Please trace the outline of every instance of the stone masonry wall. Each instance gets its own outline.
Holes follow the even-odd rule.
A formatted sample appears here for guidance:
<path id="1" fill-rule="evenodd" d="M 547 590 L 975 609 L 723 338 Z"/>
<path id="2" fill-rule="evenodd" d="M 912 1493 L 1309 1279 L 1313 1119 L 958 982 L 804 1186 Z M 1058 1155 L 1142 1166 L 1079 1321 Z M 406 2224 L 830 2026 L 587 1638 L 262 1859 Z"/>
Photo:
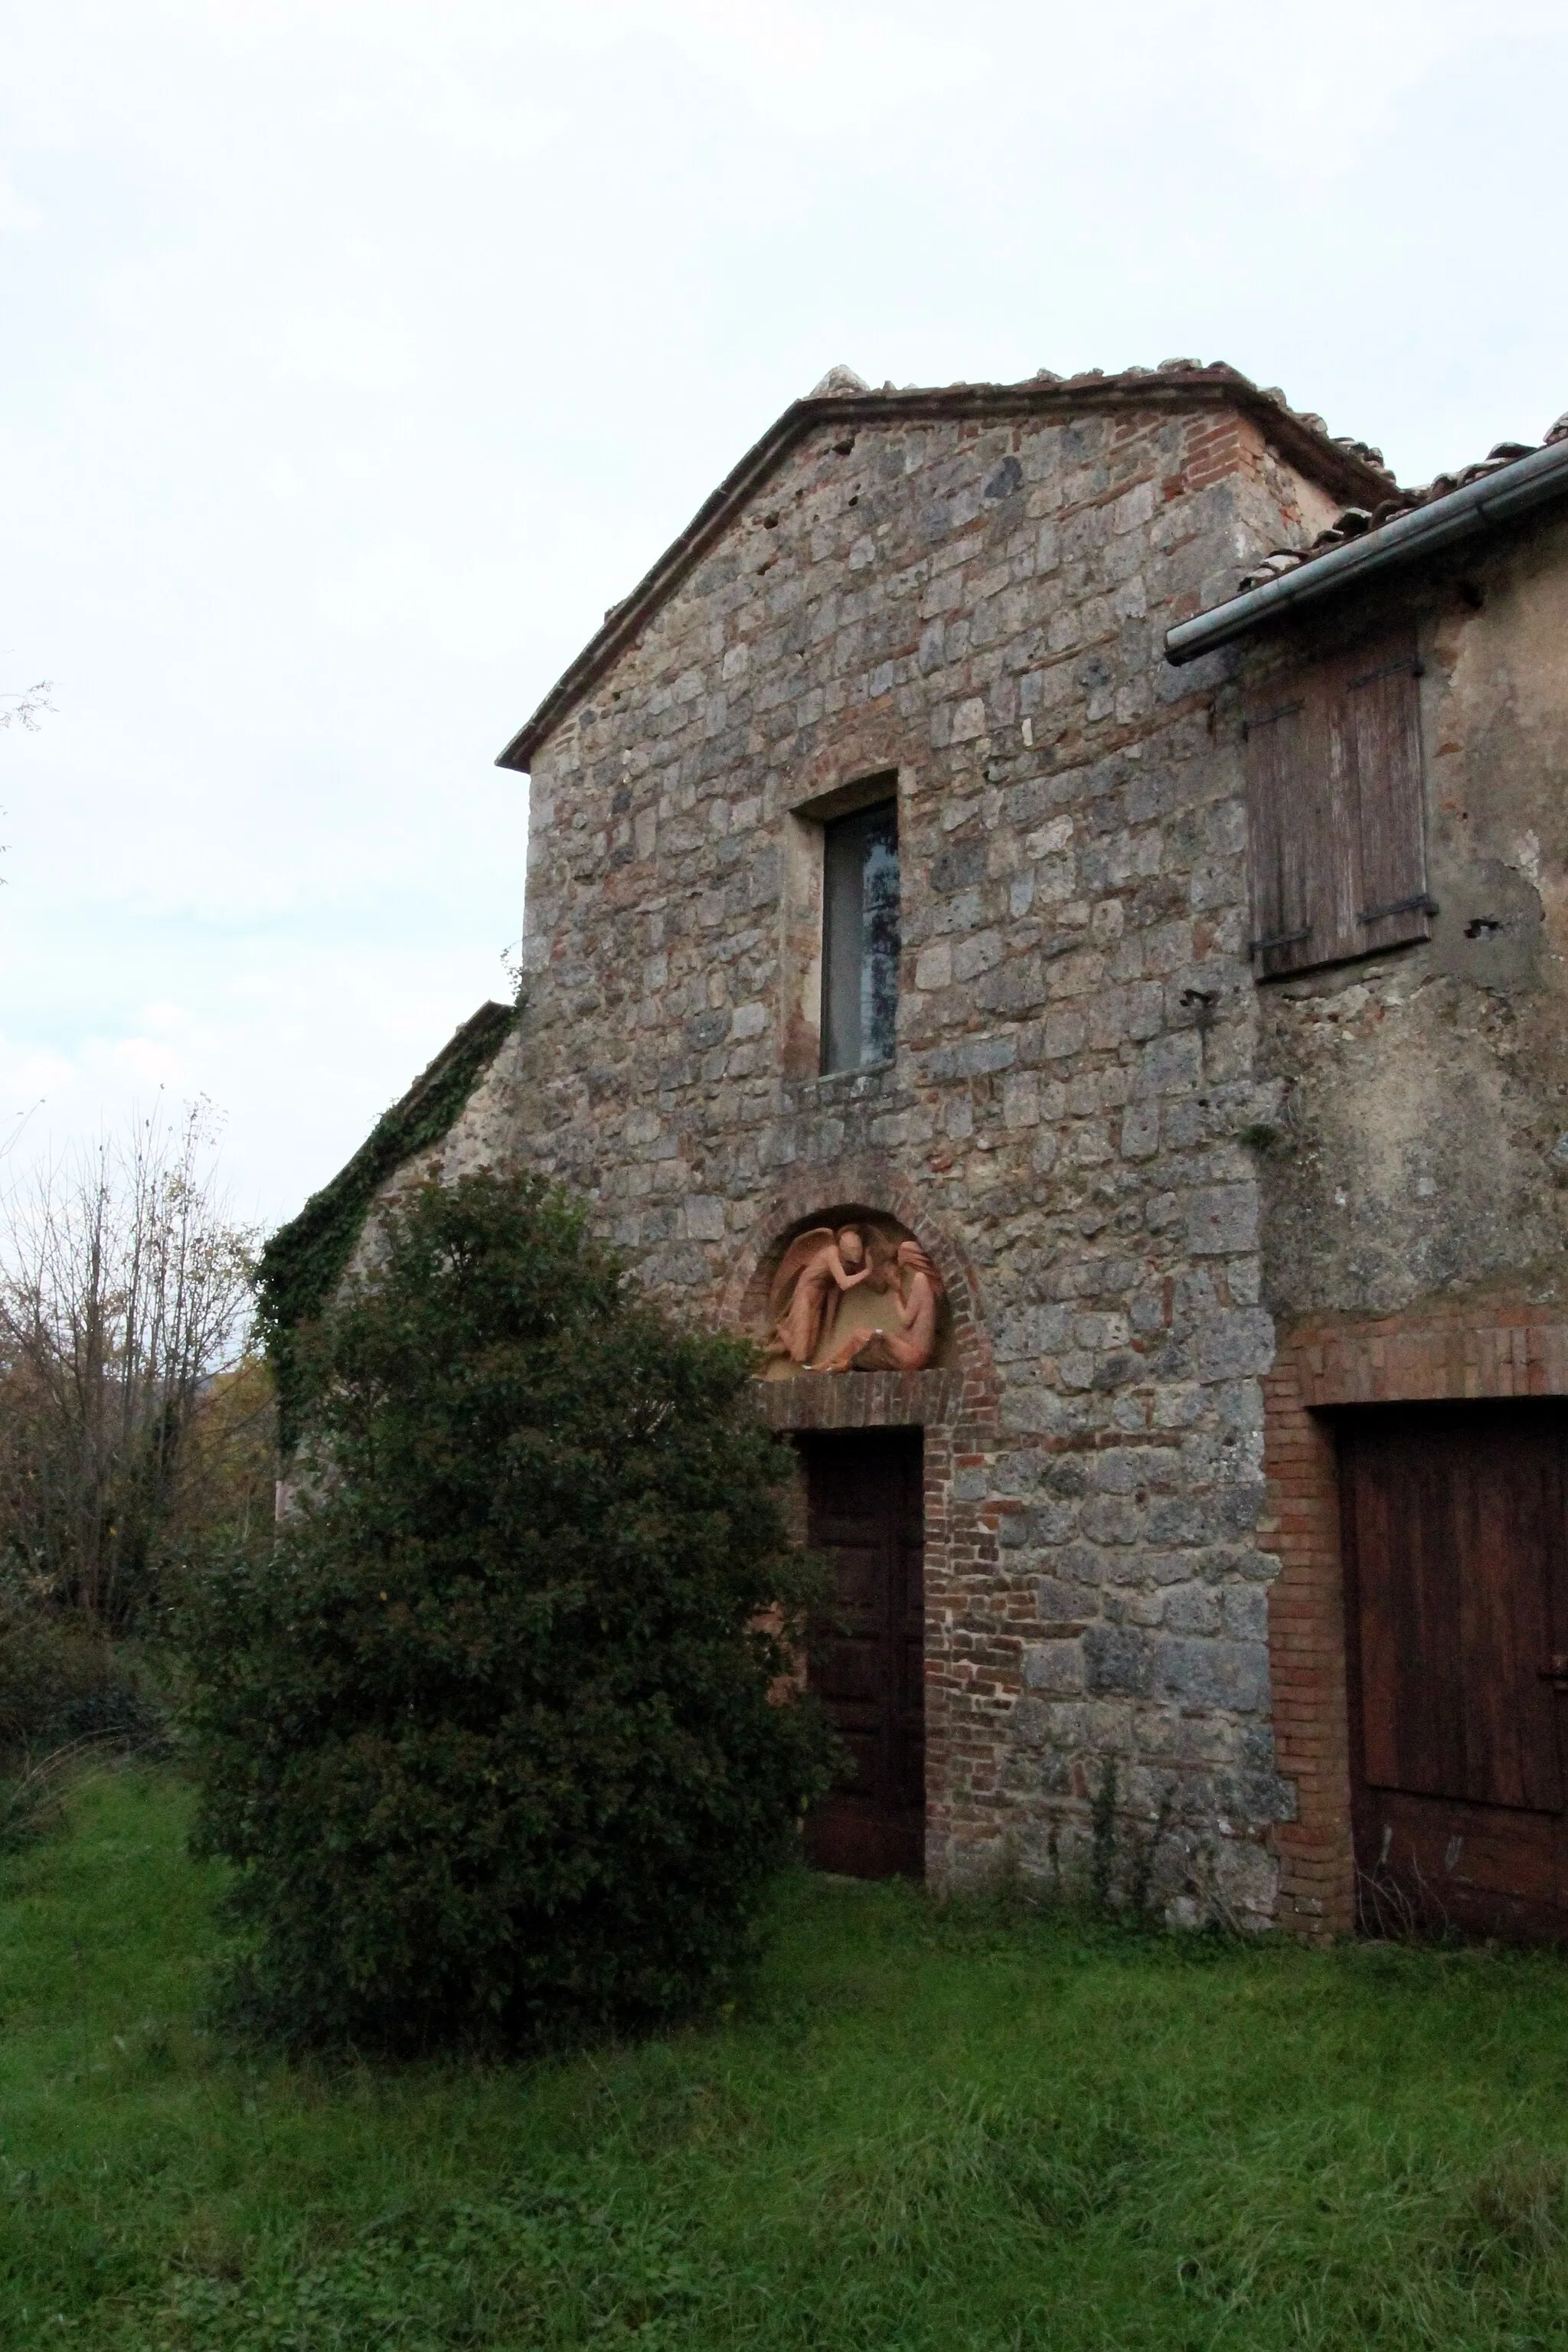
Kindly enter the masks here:
<path id="1" fill-rule="evenodd" d="M 1258 1117 L 1237 755 L 1213 730 L 1217 665 L 1175 673 L 1160 651 L 1170 622 L 1226 594 L 1256 550 L 1316 530 L 1331 499 L 1277 458 L 1247 416 L 1209 404 L 1184 414 L 1123 406 L 1070 415 L 824 425 L 798 446 L 534 759 L 527 916 L 528 1013 L 446 1149 L 448 1167 L 516 1156 L 582 1190 L 656 1291 L 701 1316 L 731 1312 L 781 1216 L 846 1202 L 902 1216 L 971 1303 L 977 1339 L 969 1422 L 927 1418 L 931 1874 L 971 1878 L 1007 1860 L 1036 1873 L 1071 1857 L 1109 1763 L 1128 1829 L 1171 1810 L 1158 1883 L 1179 1911 L 1218 1904 L 1261 1919 L 1276 1897 L 1270 1829 L 1293 1805 L 1276 1770 L 1269 1715 L 1260 1379 L 1273 1360 L 1272 1320 L 1260 1302 L 1256 1159 L 1237 1138 Z M 814 1074 L 811 819 L 857 778 L 898 773 L 905 949 L 894 1066 L 848 1077 Z"/>

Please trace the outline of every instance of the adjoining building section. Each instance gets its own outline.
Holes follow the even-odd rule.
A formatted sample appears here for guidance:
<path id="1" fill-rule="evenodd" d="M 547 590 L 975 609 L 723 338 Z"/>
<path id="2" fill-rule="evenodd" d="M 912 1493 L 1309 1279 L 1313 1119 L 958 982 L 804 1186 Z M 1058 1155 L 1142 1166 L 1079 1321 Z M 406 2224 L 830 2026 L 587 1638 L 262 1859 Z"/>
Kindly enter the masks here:
<path id="1" fill-rule="evenodd" d="M 758 1408 L 800 1453 L 802 1527 L 839 1565 L 839 1607 L 813 1633 L 806 1671 L 844 1736 L 851 1768 L 810 1836 L 825 1865 L 969 1884 L 1007 1871 L 1048 1883 L 1097 1853 L 1181 1920 L 1211 1916 L 1317 1935 L 1398 1916 L 1552 1936 L 1568 1929 L 1563 1741 L 1568 1734 L 1568 1315 L 1561 1290 L 1568 1161 L 1564 770 L 1568 763 L 1568 436 L 1407 494 L 1369 450 L 1224 367 L 1180 361 L 1115 375 L 899 393 L 836 370 L 752 450 L 586 648 L 501 757 L 531 776 L 525 1009 L 447 1133 L 399 1172 L 519 1161 L 575 1186 L 656 1293 L 766 1348 Z"/>
<path id="2" fill-rule="evenodd" d="M 1270 1598 L 1276 1744 L 1298 1808 L 1275 1833 L 1284 1867 L 1282 1916 L 1298 1922 L 1440 1923 L 1554 1939 L 1568 1934 L 1568 1316 L 1562 1286 L 1568 1159 L 1568 990 L 1563 963 L 1568 757 L 1568 419 L 1535 451 L 1507 444 L 1464 474 L 1345 519 L 1312 550 L 1275 550 L 1229 601 L 1171 632 L 1176 658 L 1234 662 L 1219 709 L 1242 737 L 1259 1015 L 1258 1076 L 1279 1098 L 1258 1155 L 1264 1287 L 1278 1350 L 1264 1389 L 1270 1508 L 1260 1531 L 1282 1564 Z"/>

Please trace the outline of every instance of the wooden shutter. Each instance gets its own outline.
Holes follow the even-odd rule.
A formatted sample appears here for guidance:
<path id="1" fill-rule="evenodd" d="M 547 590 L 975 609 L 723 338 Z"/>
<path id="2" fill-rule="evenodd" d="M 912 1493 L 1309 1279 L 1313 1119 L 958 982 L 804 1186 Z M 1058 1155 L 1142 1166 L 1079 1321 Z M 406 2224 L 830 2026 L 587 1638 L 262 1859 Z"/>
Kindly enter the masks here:
<path id="1" fill-rule="evenodd" d="M 1354 835 L 1359 856 L 1359 903 L 1352 910 L 1356 945 L 1350 952 L 1373 950 L 1429 937 L 1431 904 L 1426 889 L 1423 784 L 1419 722 L 1419 665 L 1412 648 L 1384 649 L 1383 658 L 1351 665 L 1342 695 L 1342 725 L 1354 786 Z"/>
<path id="2" fill-rule="evenodd" d="M 1251 909 L 1251 951 L 1259 978 L 1274 977 L 1354 958 L 1429 936 L 1431 907 L 1426 886 L 1424 803 L 1418 709 L 1419 666 L 1409 645 L 1383 642 L 1319 663 L 1244 721 Z"/>
<path id="3" fill-rule="evenodd" d="M 1311 900 L 1315 850 L 1321 826 L 1315 761 L 1310 756 L 1310 718 L 1305 695 L 1299 694 L 1250 715 L 1244 724 L 1251 927 L 1250 950 L 1261 976 L 1275 976 L 1308 967 L 1322 960 Z"/>

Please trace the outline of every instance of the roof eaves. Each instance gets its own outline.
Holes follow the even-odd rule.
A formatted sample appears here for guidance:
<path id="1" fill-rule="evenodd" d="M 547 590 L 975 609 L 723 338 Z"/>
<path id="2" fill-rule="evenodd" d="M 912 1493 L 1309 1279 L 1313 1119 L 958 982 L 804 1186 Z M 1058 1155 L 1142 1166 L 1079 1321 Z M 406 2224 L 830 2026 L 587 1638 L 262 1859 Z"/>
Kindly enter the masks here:
<path id="1" fill-rule="evenodd" d="M 793 403 L 746 453 L 628 595 L 610 609 L 603 624 L 498 757 L 496 765 L 527 774 L 536 751 L 718 539 L 730 520 L 811 431 L 890 420 L 990 419 L 1053 413 L 1068 415 L 1111 408 L 1235 406 L 1249 416 L 1279 452 L 1325 488 L 1352 499 L 1385 496 L 1391 479 L 1386 470 L 1358 453 L 1361 445 L 1345 446 L 1226 364 L 1200 368 L 1087 374 L 1064 380 L 1042 376 L 1014 384 L 971 384 L 808 396 Z"/>
<path id="2" fill-rule="evenodd" d="M 1447 495 L 1398 513 L 1379 526 L 1315 556 L 1309 555 L 1289 571 L 1172 628 L 1165 637 L 1166 660 L 1179 667 L 1238 639 L 1298 607 L 1345 591 L 1377 573 L 1430 555 L 1481 530 L 1507 525 L 1519 516 L 1568 493 L 1568 437 L 1488 472 Z"/>

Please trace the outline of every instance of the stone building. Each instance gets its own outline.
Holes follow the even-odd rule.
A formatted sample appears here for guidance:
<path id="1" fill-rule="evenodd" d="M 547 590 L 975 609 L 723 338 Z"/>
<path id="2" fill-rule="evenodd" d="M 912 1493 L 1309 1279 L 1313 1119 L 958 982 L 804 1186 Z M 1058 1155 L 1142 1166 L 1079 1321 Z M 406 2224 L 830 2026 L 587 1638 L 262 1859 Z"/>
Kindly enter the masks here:
<path id="1" fill-rule="evenodd" d="M 697 1317 L 770 1335 L 801 1265 L 818 1266 L 825 1304 L 801 1349 L 777 1341 L 758 1407 L 799 1445 L 810 1532 L 840 1563 L 843 1618 L 807 1661 L 853 1755 L 855 1779 L 815 1827 L 823 1860 L 963 1884 L 1005 1868 L 1045 1879 L 1079 1861 L 1094 1820 L 1173 1912 L 1334 1931 L 1363 1899 L 1548 1933 L 1568 1919 L 1559 1745 L 1568 1673 L 1562 1448 L 1568 1339 L 1560 1274 L 1568 1162 L 1564 982 L 1568 440 L 1402 493 L 1378 457 L 1225 367 L 1182 361 L 1119 374 L 874 393 L 842 368 L 784 414 L 599 631 L 501 756 L 531 778 L 524 1006 L 447 1134 L 398 1173 L 519 1160 L 577 1188 L 655 1292 Z M 905 1343 L 922 1267 L 935 1328 Z"/>

